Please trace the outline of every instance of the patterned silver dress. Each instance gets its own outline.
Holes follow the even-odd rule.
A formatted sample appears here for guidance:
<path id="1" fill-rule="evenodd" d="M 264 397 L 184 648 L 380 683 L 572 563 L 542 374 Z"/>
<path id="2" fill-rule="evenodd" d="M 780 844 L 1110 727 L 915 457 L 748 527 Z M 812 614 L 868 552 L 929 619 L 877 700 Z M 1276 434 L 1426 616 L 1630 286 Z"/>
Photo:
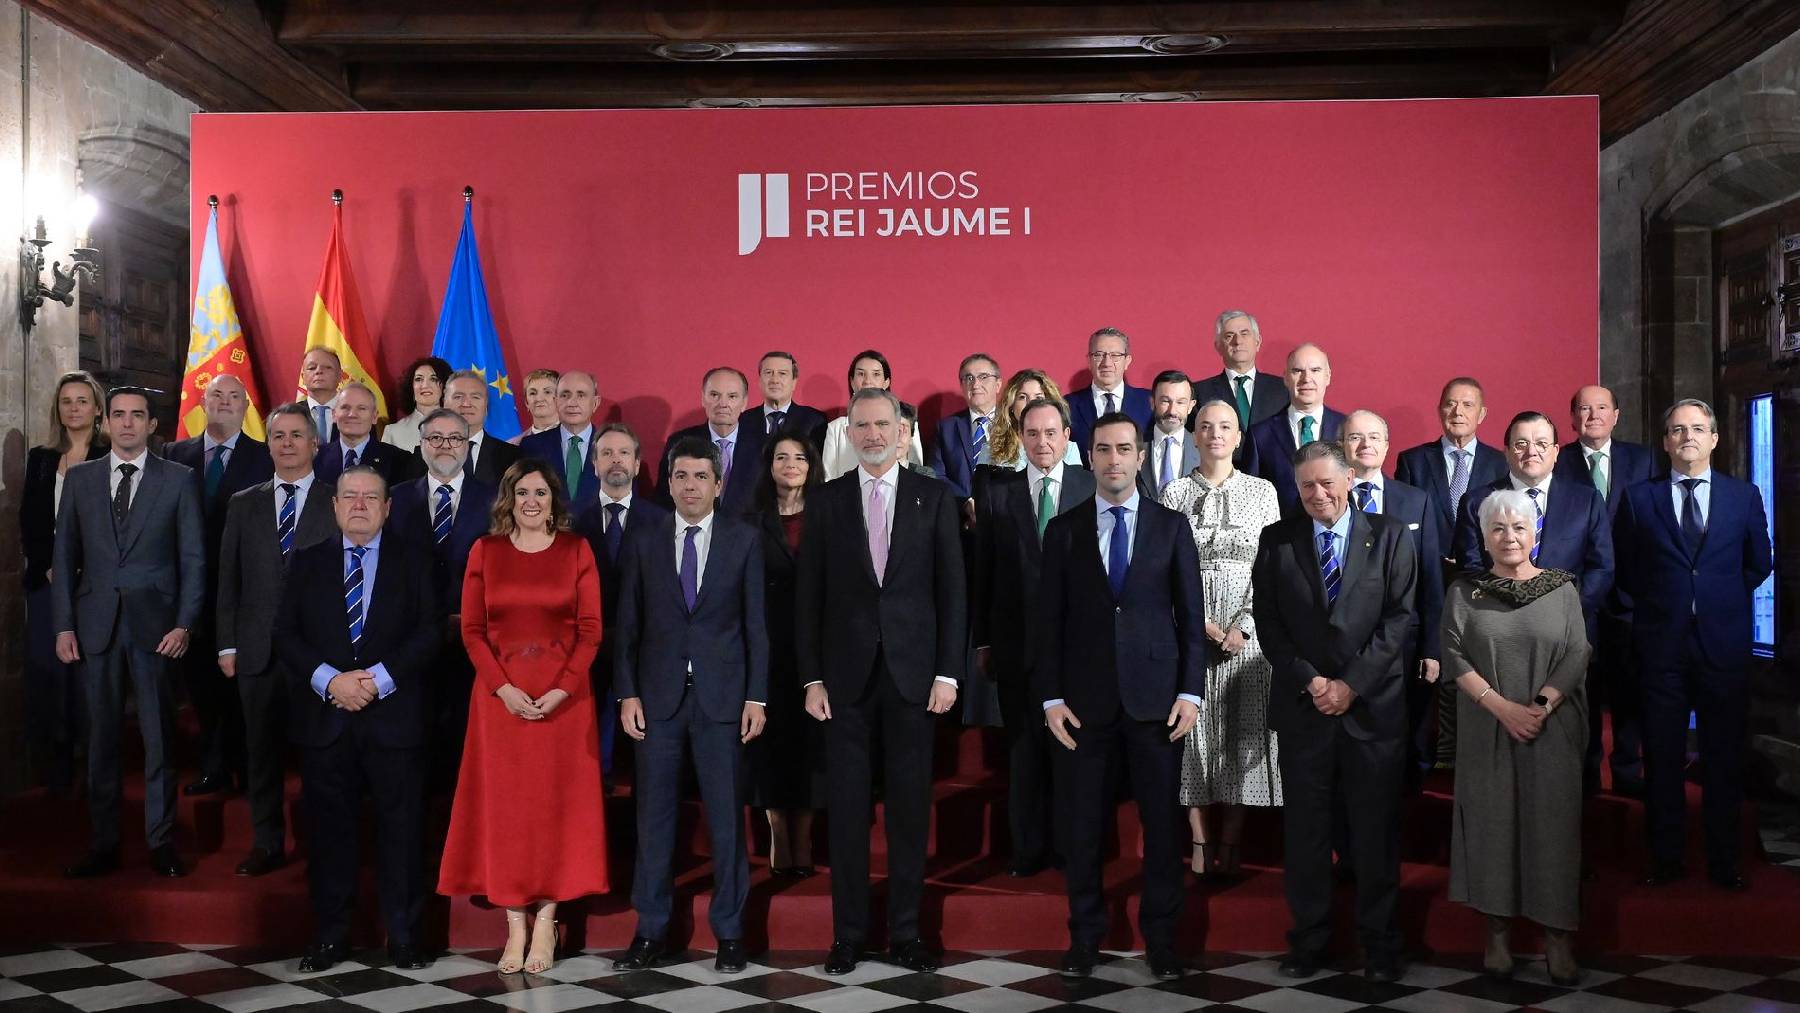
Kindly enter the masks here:
<path id="1" fill-rule="evenodd" d="M 1262 529 L 1280 518 L 1275 488 L 1267 481 L 1235 470 L 1216 488 L 1195 472 L 1171 482 L 1162 492 L 1163 505 L 1185 514 L 1197 547 L 1204 588 L 1206 618 L 1228 632 L 1235 626 L 1246 633 L 1245 647 L 1235 656 L 1222 655 L 1208 669 L 1205 699 L 1198 720 L 1184 747 L 1179 801 L 1186 807 L 1223 803 L 1266 807 L 1282 805 L 1276 734 L 1267 725 L 1267 699 L 1273 671 L 1255 635 L 1251 573 Z"/>

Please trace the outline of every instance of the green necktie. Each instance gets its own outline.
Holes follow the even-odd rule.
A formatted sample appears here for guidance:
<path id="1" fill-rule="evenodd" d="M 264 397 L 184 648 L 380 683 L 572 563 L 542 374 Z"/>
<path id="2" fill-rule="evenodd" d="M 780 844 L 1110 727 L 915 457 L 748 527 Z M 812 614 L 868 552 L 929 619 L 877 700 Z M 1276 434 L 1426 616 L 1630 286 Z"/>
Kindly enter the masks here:
<path id="1" fill-rule="evenodd" d="M 1036 526 L 1038 536 L 1041 542 L 1046 526 L 1056 514 L 1056 505 L 1053 493 L 1054 482 L 1047 476 L 1040 482 L 1040 491 L 1038 497 Z"/>
<path id="2" fill-rule="evenodd" d="M 1250 406 L 1247 390 L 1248 376 L 1239 376 L 1232 378 L 1236 388 L 1235 398 L 1240 425 L 1240 432 L 1247 430 L 1250 424 Z"/>
<path id="3" fill-rule="evenodd" d="M 209 511 L 213 506 L 212 501 L 216 496 L 223 479 L 226 450 L 225 445 L 221 444 L 213 447 L 212 456 L 204 473 L 204 481 L 205 493 L 207 501 L 205 506 Z"/>
<path id="4" fill-rule="evenodd" d="M 1302 416 L 1300 424 L 1300 444 L 1304 445 L 1315 441 L 1314 419 L 1310 415 Z"/>
<path id="5" fill-rule="evenodd" d="M 1593 485 L 1603 500 L 1608 496 L 1608 480 L 1603 465 L 1607 458 L 1605 452 L 1594 452 L 1589 459 L 1590 476 Z"/>
<path id="6" fill-rule="evenodd" d="M 568 440 L 565 458 L 565 479 L 567 495 L 572 501 L 579 483 L 584 464 L 584 460 L 581 451 L 581 437 L 573 434 Z"/>

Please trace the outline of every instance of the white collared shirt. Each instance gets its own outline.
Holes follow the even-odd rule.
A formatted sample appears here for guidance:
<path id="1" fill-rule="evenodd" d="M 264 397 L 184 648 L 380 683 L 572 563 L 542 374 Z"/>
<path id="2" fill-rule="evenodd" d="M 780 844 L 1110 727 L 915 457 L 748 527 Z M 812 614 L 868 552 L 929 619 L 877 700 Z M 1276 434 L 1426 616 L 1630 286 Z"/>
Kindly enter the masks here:
<path id="1" fill-rule="evenodd" d="M 364 464 L 373 436 L 366 436 L 361 442 L 354 445 L 347 442 L 345 438 L 340 435 L 337 442 L 339 457 L 341 461 L 345 452 L 354 451 L 357 456 L 357 463 L 360 465 Z"/>
<path id="2" fill-rule="evenodd" d="M 1700 512 L 1701 529 L 1705 530 L 1710 514 L 1710 490 L 1712 486 L 1713 471 L 1709 468 L 1694 477 L 1700 480 L 1694 491 L 1694 497 Z M 1685 490 L 1680 482 L 1689 477 L 1671 469 L 1671 491 L 1675 517 L 1679 525 L 1684 507 Z"/>
<path id="3" fill-rule="evenodd" d="M 1301 419 L 1308 417 L 1314 419 L 1314 440 L 1322 440 L 1326 438 L 1323 422 L 1324 408 L 1323 403 L 1309 410 L 1302 410 L 1296 407 L 1290 407 L 1287 412 L 1287 418 L 1294 444 L 1296 448 L 1302 445 L 1301 432 Z"/>
<path id="4" fill-rule="evenodd" d="M 1027 460 L 1026 465 L 1030 499 L 1034 512 L 1040 495 L 1041 486 L 1046 479 L 1051 483 L 1051 494 L 1053 498 L 1059 497 L 1063 482 L 1065 466 L 1064 461 L 1059 461 L 1047 472 L 1041 471 Z"/>
<path id="5" fill-rule="evenodd" d="M 119 469 L 122 464 L 132 464 L 136 469 L 133 475 L 133 483 L 129 496 L 129 501 L 134 503 L 140 490 L 145 468 L 147 450 L 141 450 L 136 458 L 129 459 L 121 458 L 116 450 L 108 454 L 110 480 L 109 489 L 112 495 L 116 497 L 123 476 Z"/>
<path id="6" fill-rule="evenodd" d="M 674 558 L 678 576 L 680 571 L 686 540 L 687 530 L 691 527 L 699 527 L 699 533 L 695 538 L 697 565 L 695 589 L 697 595 L 703 583 L 713 526 L 715 512 L 709 511 L 707 515 L 697 522 L 689 522 L 676 513 L 674 526 Z"/>
<path id="7" fill-rule="evenodd" d="M 1253 368 L 1247 371 L 1241 372 L 1226 367 L 1223 372 L 1228 393 L 1234 402 L 1238 389 L 1236 379 L 1243 376 L 1248 381 L 1242 386 L 1247 405 L 1254 407 L 1256 370 Z"/>
<path id="8" fill-rule="evenodd" d="M 1599 448 L 1590 448 L 1584 443 L 1578 443 L 1582 453 L 1584 468 L 1591 477 L 1594 470 L 1594 459 L 1596 455 L 1602 455 L 1599 467 L 1602 478 L 1610 490 L 1613 459 L 1611 453 L 1612 440 L 1610 436 Z"/>
<path id="9" fill-rule="evenodd" d="M 465 476 L 463 469 L 458 469 L 450 480 L 442 481 L 433 474 L 428 474 L 428 483 L 427 512 L 428 519 L 434 517 L 440 496 L 439 488 L 448 488 L 450 492 L 451 515 L 454 519 L 460 508 L 461 489 Z"/>
<path id="10" fill-rule="evenodd" d="M 1467 445 L 1459 448 L 1446 436 L 1440 436 L 1439 442 L 1441 455 L 1444 460 L 1446 468 L 1446 476 L 1453 476 L 1455 472 L 1456 457 L 1458 453 L 1468 454 L 1466 466 L 1472 476 L 1473 463 L 1475 455 L 1476 440 L 1472 437 Z"/>
<path id="11" fill-rule="evenodd" d="M 1125 403 L 1126 384 L 1122 381 L 1117 387 L 1109 390 L 1098 385 L 1091 385 L 1090 389 L 1097 419 L 1106 412 L 1105 395 L 1109 393 L 1113 395 L 1115 403 L 1112 410 L 1123 412 Z"/>
<path id="12" fill-rule="evenodd" d="M 1547 473 L 1535 487 L 1540 492 L 1534 500 L 1541 514 L 1546 513 L 1551 484 L 1554 476 Z M 1516 474 L 1509 471 L 1510 486 L 1513 490 L 1527 492 L 1534 487 Z"/>
<path id="13" fill-rule="evenodd" d="M 1385 475 L 1378 469 L 1370 478 L 1355 478 L 1351 485 L 1351 495 L 1349 503 L 1351 509 L 1358 509 L 1358 497 L 1359 487 L 1366 482 L 1372 485 L 1372 500 L 1375 513 L 1385 514 Z"/>
<path id="14" fill-rule="evenodd" d="M 305 475 L 288 484 L 295 485 L 294 500 L 296 532 L 314 479 L 314 472 L 309 469 Z M 282 488 L 284 480 L 277 474 L 273 479 L 273 494 L 275 519 L 278 525 L 285 494 Z"/>
<path id="15" fill-rule="evenodd" d="M 613 499 L 605 492 L 603 487 L 597 501 L 604 520 L 603 530 L 605 525 L 611 525 L 611 512 L 605 508 L 615 503 L 621 505 L 623 509 L 619 516 L 619 522 L 628 527 L 634 493 L 630 492 L 620 499 Z"/>
<path id="16" fill-rule="evenodd" d="M 886 531 L 891 546 L 897 489 L 897 479 L 900 466 L 898 462 L 879 478 L 874 476 L 861 464 L 856 468 L 860 492 L 860 503 L 866 530 L 874 530 L 875 522 L 868 516 L 868 508 L 871 483 L 883 482 L 883 500 L 884 515 L 879 521 L 882 530 Z"/>

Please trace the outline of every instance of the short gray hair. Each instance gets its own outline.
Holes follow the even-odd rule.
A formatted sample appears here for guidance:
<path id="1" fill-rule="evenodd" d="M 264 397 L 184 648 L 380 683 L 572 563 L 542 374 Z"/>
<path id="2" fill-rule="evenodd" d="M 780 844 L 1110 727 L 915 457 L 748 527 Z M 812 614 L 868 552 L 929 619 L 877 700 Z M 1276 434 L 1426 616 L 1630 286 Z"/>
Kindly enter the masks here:
<path id="1" fill-rule="evenodd" d="M 1662 416 L 1661 426 L 1666 434 L 1671 417 L 1676 410 L 1685 407 L 1691 407 L 1698 408 L 1705 416 L 1713 431 L 1717 433 L 1717 424 L 1714 410 L 1706 401 L 1696 398 L 1684 398 L 1676 401 L 1665 410 Z"/>
<path id="2" fill-rule="evenodd" d="M 1534 501 L 1522 490 L 1506 489 L 1490 493 L 1483 501 L 1478 512 L 1478 523 L 1483 541 L 1492 522 L 1500 516 L 1515 516 L 1528 521 L 1535 521 L 1537 511 Z M 1535 524 L 1527 524 L 1533 533 L 1535 541 Z"/>
<path id="3" fill-rule="evenodd" d="M 338 393 L 339 403 L 341 403 L 342 395 L 352 390 L 359 390 L 368 395 L 372 403 L 379 406 L 380 400 L 372 388 L 359 381 L 351 381 L 343 386 Z"/>
<path id="4" fill-rule="evenodd" d="M 1223 336 L 1226 324 L 1231 320 L 1240 317 L 1244 318 L 1249 321 L 1251 330 L 1260 337 L 1260 327 L 1255 317 L 1247 311 L 1239 309 L 1228 309 L 1220 314 L 1216 319 L 1215 326 L 1215 341 Z"/>
<path id="5" fill-rule="evenodd" d="M 450 420 L 455 422 L 465 437 L 469 434 L 470 428 L 466 420 L 459 414 L 453 410 L 440 407 L 429 413 L 420 423 L 421 430 L 432 423 L 443 420 Z"/>
<path id="6" fill-rule="evenodd" d="M 1347 428 L 1350 418 L 1359 415 L 1366 415 L 1379 423 L 1384 433 L 1391 433 L 1390 426 L 1386 419 L 1374 411 L 1366 409 L 1356 409 L 1349 413 L 1346 417 L 1342 428 Z"/>
<path id="7" fill-rule="evenodd" d="M 1130 355 L 1130 338 L 1125 332 L 1115 327 L 1107 326 L 1094 331 L 1088 338 L 1088 349 L 1092 350 L 1096 341 L 1109 337 L 1119 339 L 1124 347 L 1125 354 Z"/>
<path id="8" fill-rule="evenodd" d="M 270 414 L 267 421 L 269 425 L 273 425 L 275 419 L 280 416 L 291 416 L 304 420 L 307 433 L 310 439 L 318 440 L 320 436 L 315 419 L 307 405 L 303 402 L 296 401 L 282 404 L 275 408 Z"/>
<path id="9" fill-rule="evenodd" d="M 887 388 L 862 388 L 851 396 L 849 406 L 846 411 L 846 418 L 857 403 L 865 401 L 881 400 L 887 403 L 891 409 L 897 423 L 903 419 L 900 399 Z"/>
<path id="10" fill-rule="evenodd" d="M 1334 441 L 1316 440 L 1303 445 L 1295 452 L 1292 462 L 1296 472 L 1304 463 L 1315 460 L 1329 458 L 1342 470 L 1347 472 L 1352 470 L 1350 462 L 1341 445 Z"/>

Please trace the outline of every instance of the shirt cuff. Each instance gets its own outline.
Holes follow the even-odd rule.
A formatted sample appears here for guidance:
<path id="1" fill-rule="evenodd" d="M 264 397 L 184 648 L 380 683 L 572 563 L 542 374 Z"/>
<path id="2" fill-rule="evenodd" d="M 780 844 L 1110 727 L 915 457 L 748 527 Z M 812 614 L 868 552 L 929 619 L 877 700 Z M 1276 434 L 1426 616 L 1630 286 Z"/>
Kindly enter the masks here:
<path id="1" fill-rule="evenodd" d="M 766 707 L 766 703 L 764 701 L 746 700 L 745 703 L 748 704 L 754 704 L 760 706 Z"/>
<path id="2" fill-rule="evenodd" d="M 1177 694 L 1177 701 L 1185 701 L 1193 704 L 1197 707 L 1204 705 L 1202 700 L 1198 695 L 1183 693 Z"/>
<path id="3" fill-rule="evenodd" d="M 936 682 L 941 682 L 950 685 L 952 689 L 958 689 L 959 685 L 958 680 L 952 677 L 939 675 L 935 679 Z"/>
<path id="4" fill-rule="evenodd" d="M 237 648 L 222 648 L 217 653 L 218 657 L 223 657 L 236 654 L 237 652 Z"/>
<path id="5" fill-rule="evenodd" d="M 1065 702 L 1063 698 L 1057 698 L 1055 699 L 1047 700 L 1043 702 L 1043 710 L 1047 711 L 1057 706 L 1061 706 Z"/>
<path id="6" fill-rule="evenodd" d="M 374 666 L 368 670 L 374 681 L 378 691 L 378 699 L 385 699 L 396 691 L 397 687 L 383 662 Z"/>
<path id="7" fill-rule="evenodd" d="M 824 680 L 813 680 L 803 684 L 803 690 L 815 685 L 822 685 Z"/>
<path id="8" fill-rule="evenodd" d="M 331 702 L 328 690 L 329 681 L 341 672 L 328 664 L 321 663 L 314 671 L 310 680 L 311 687 L 318 696 L 326 702 Z"/>

